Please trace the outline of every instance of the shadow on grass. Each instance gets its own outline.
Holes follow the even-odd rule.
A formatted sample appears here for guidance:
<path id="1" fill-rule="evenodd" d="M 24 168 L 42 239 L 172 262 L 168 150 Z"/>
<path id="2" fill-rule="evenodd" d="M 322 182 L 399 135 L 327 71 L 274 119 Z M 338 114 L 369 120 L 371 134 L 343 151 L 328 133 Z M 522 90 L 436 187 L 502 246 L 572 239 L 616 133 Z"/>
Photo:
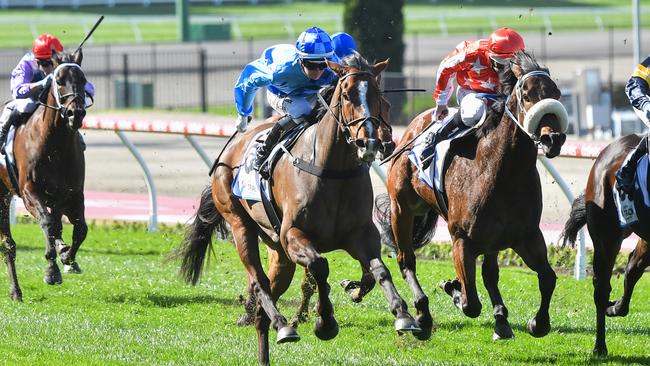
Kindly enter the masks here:
<path id="1" fill-rule="evenodd" d="M 233 306 L 240 307 L 238 300 L 234 298 L 226 298 L 210 295 L 165 295 L 150 293 L 143 294 L 129 293 L 116 294 L 106 297 L 106 302 L 118 304 L 140 304 L 146 306 L 151 306 L 163 308 L 172 308 L 185 305 L 194 304 L 218 304 L 228 306 Z"/>

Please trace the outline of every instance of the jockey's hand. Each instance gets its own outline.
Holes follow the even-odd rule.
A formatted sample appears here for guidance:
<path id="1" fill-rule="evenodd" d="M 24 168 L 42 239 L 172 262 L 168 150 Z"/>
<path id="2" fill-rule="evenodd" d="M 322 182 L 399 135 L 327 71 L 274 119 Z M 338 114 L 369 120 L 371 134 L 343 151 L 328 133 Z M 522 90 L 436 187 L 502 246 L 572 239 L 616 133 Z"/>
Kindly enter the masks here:
<path id="1" fill-rule="evenodd" d="M 52 74 L 48 74 L 48 75 L 43 78 L 43 79 L 39 81 L 34 83 L 34 86 L 39 87 L 41 90 L 48 87 L 51 83 L 52 79 Z"/>
<path id="2" fill-rule="evenodd" d="M 438 105 L 436 108 L 434 118 L 434 122 L 443 120 L 448 114 L 448 109 L 446 105 Z"/>
<path id="3" fill-rule="evenodd" d="M 247 124 L 251 121 L 252 117 L 250 116 L 246 116 L 238 115 L 236 125 L 237 129 L 240 133 L 244 133 L 247 129 Z"/>

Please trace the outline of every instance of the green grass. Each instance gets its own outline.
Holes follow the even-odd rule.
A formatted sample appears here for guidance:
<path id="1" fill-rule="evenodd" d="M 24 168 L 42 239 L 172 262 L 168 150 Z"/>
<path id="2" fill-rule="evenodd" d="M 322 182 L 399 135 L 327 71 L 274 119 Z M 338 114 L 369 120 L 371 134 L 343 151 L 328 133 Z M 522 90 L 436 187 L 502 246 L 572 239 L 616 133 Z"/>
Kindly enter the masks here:
<path id="1" fill-rule="evenodd" d="M 176 276 L 177 264 L 163 264 L 164 255 L 181 241 L 178 228 L 147 235 L 142 225 L 92 226 L 77 258 L 84 271 L 83 275 L 65 275 L 61 286 L 47 286 L 42 281 L 44 265 L 42 235 L 35 224 L 19 224 L 11 228 L 19 247 L 17 265 L 25 302 L 17 305 L 6 296 L 0 297 L 1 365 L 256 365 L 256 339 L 254 328 L 239 328 L 235 324 L 242 311 L 237 299 L 245 290 L 244 270 L 231 243 L 220 243 L 215 246 L 215 257 L 198 287 L 185 286 Z M 428 296 L 438 329 L 429 341 L 421 342 L 409 335 L 399 336 L 392 330 L 394 320 L 380 291 L 374 289 L 361 304 L 353 304 L 336 284 L 344 278 L 359 278 L 358 265 L 342 252 L 329 253 L 331 294 L 340 328 L 339 337 L 327 342 L 317 340 L 312 331 L 313 321 L 298 328 L 302 340 L 296 344 L 271 345 L 271 360 L 276 365 L 515 365 L 552 363 L 562 365 L 589 364 L 648 364 L 647 345 L 650 341 L 650 294 L 644 280 L 639 282 L 628 318 L 608 319 L 609 358 L 601 360 L 591 357 L 594 335 L 594 312 L 591 280 L 577 282 L 570 277 L 560 275 L 551 308 L 553 330 L 546 338 L 536 339 L 525 333 L 525 325 L 538 303 L 537 278 L 529 269 L 505 268 L 501 270 L 501 290 L 510 312 L 510 321 L 516 334 L 515 340 L 495 343 L 491 339 L 493 323 L 488 296 L 478 280 L 484 309 L 479 319 L 466 319 L 436 286 L 441 280 L 454 277 L 453 267 L 449 262 L 420 260 L 418 264 L 419 277 Z M 297 306 L 299 271 L 291 288 L 279 302 L 280 309 L 289 318 Z M 398 289 L 410 301 L 411 296 L 399 274 L 394 259 L 384 258 L 395 278 Z M 615 296 L 621 296 L 622 278 L 612 280 Z M 0 283 L 6 290 L 7 282 L 4 278 Z M 69 229 L 66 225 L 65 237 L 69 238 Z"/>

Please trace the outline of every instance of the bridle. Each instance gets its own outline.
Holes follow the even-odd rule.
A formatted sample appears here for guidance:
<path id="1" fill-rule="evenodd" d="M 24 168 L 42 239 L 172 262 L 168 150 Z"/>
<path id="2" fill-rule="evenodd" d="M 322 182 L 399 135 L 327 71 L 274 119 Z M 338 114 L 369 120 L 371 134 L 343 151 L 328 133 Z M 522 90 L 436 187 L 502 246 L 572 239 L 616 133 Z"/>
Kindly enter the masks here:
<path id="1" fill-rule="evenodd" d="M 317 93 L 320 102 L 334 118 L 345 137 L 347 143 L 351 143 L 355 141 L 360 130 L 357 130 L 357 136 L 352 137 L 351 127 L 361 123 L 371 123 L 376 129 L 385 126 L 392 134 L 392 128 L 384 119 L 381 114 L 383 99 L 379 98 L 380 107 L 379 108 L 380 113 L 378 117 L 366 115 L 358 118 L 352 119 L 351 120 L 346 117 L 341 107 L 343 104 L 343 96 L 340 92 L 338 103 L 333 108 L 339 108 L 340 113 L 336 114 L 324 99 L 320 93 Z M 375 75 L 367 71 L 357 71 L 355 72 L 348 73 L 339 78 L 338 85 L 340 85 L 347 77 L 358 75 L 369 75 L 372 79 Z"/>
<path id="2" fill-rule="evenodd" d="M 525 133 L 534 141 L 539 144 L 539 138 L 533 134 L 529 133 L 523 126 L 521 122 L 520 116 L 526 117 L 527 111 L 524 107 L 522 100 L 522 96 L 523 82 L 529 78 L 535 76 L 543 76 L 548 78 L 554 83 L 550 75 L 546 71 L 536 70 L 528 73 L 519 78 L 516 83 L 514 87 L 514 92 L 516 99 L 518 112 L 517 117 L 510 111 L 509 107 L 510 101 L 512 97 L 512 92 L 507 98 L 505 104 L 505 112 L 510 119 L 514 121 L 516 126 L 518 127 Z"/>
<path id="3" fill-rule="evenodd" d="M 39 104 L 51 109 L 57 110 L 62 118 L 66 118 L 71 103 L 75 101 L 86 109 L 85 100 L 85 90 L 83 95 L 77 92 L 73 92 L 61 95 L 59 90 L 59 86 L 55 76 L 63 67 L 75 67 L 81 70 L 81 67 L 75 63 L 63 63 L 58 65 L 52 73 L 52 84 L 51 86 L 56 104 L 55 106 L 50 105 L 45 102 L 39 101 Z M 61 102 L 65 100 L 65 104 Z"/>

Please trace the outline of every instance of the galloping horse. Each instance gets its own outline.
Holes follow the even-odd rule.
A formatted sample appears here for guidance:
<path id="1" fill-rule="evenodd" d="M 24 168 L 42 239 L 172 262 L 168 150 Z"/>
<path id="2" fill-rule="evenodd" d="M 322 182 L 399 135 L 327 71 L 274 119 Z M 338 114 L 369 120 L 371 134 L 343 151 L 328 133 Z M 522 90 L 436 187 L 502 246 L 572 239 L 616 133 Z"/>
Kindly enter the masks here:
<path id="1" fill-rule="evenodd" d="M 74 54 L 53 54 L 54 67 L 52 83 L 49 89 L 45 103 L 39 106 L 27 122 L 16 129 L 13 152 L 17 169 L 17 189 L 12 183 L 7 166 L 0 166 L 0 232 L 3 242 L 2 250 L 7 264 L 10 281 L 10 297 L 21 302 L 22 292 L 18 284 L 15 268 L 16 244 L 11 236 L 9 224 L 9 206 L 13 195 L 17 194 L 22 197 L 25 207 L 38 221 L 45 235 L 46 245 L 45 257 L 48 262 L 44 278 L 46 284 L 61 284 L 62 276 L 56 262 L 57 252 L 60 256 L 65 271 L 71 273 L 82 273 L 75 259 L 76 253 L 86 236 L 87 230 L 84 213 L 84 193 L 85 161 L 78 131 L 85 115 L 85 87 L 86 79 L 81 69 L 82 52 L 79 48 Z M 74 227 L 71 246 L 67 246 L 62 238 L 62 215 L 66 215 Z"/>
<path id="2" fill-rule="evenodd" d="M 593 352 L 604 357 L 608 352 L 606 344 L 605 317 L 626 316 L 629 310 L 629 306 L 634 287 L 646 268 L 650 263 L 650 252 L 647 247 L 650 236 L 649 218 L 645 211 L 637 211 L 639 222 L 623 229 L 619 226 L 618 215 L 612 192 L 616 181 L 615 174 L 622 164 L 630 150 L 640 142 L 639 135 L 629 135 L 616 140 L 610 144 L 601 152 L 591 168 L 585 191 L 573 201 L 569 219 L 566 223 L 562 235 L 564 239 L 562 244 L 574 244 L 578 232 L 586 224 L 593 243 L 594 252 L 593 269 L 594 301 L 596 308 L 596 340 Z M 611 290 L 610 281 L 615 260 L 624 239 L 633 233 L 637 234 L 639 238 L 635 249 L 630 255 L 625 269 L 624 292 L 622 298 L 614 302 L 608 300 Z M 640 199 L 641 191 L 635 193 L 635 201 Z"/>
<path id="3" fill-rule="evenodd" d="M 261 364 L 269 364 L 269 324 L 277 330 L 277 343 L 299 341 L 298 334 L 276 307 L 275 303 L 291 283 L 297 263 L 309 270 L 317 284 L 319 298 L 314 331 L 317 337 L 324 340 L 332 339 L 339 333 L 329 296 L 328 261 L 319 254 L 342 248 L 361 263 L 363 270 L 362 283 L 371 288 L 376 280 L 384 291 L 396 320 L 395 327 L 397 331 L 417 331 L 415 322 L 393 284 L 390 273 L 380 258 L 380 236 L 372 221 L 373 196 L 368 166 L 377 156 L 381 145 L 378 140 L 380 125 L 387 123 L 383 120 L 380 90 L 376 79 L 387 65 L 387 60 L 371 66 L 358 55 L 356 64 L 344 66 L 328 61 L 328 65 L 339 77 L 331 102 L 319 122 L 307 128 L 287 154 L 281 157 L 273 171 L 269 189 L 275 199 L 273 205 L 281 220 L 280 230 L 276 233 L 261 203 L 239 199 L 232 194 L 231 183 L 240 163 L 250 142 L 267 124 L 251 130 L 233 140 L 223 153 L 212 176 L 212 185 L 203 192 L 197 214 L 176 254 L 182 259 L 181 272 L 187 282 L 196 283 L 200 276 L 205 256 L 215 229 L 225 235 L 229 224 L 241 260 L 249 274 L 248 282 L 257 300 L 256 326 L 258 338 L 258 359 Z M 269 251 L 269 275 L 265 274 L 259 257 L 258 236 L 268 245 Z"/>
<path id="4" fill-rule="evenodd" d="M 566 137 L 562 132 L 566 126 L 566 112 L 557 100 L 561 93 L 547 72 L 528 54 L 522 52 L 516 54 L 511 64 L 499 73 L 503 94 L 509 96 L 507 100 L 493 104 L 487 114 L 487 119 L 476 131 L 452 142 L 449 152 L 453 157 L 444 175 L 444 185 L 448 200 L 448 214 L 442 209 L 433 190 L 418 178 L 418 171 L 405 152 L 412 139 L 431 123 L 432 110 L 427 110 L 415 118 L 408 127 L 396 151 L 403 149 L 389 168 L 388 175 L 387 194 L 377 198 L 377 216 L 384 230 L 397 247 L 397 259 L 403 276 L 413 292 L 417 311 L 416 320 L 424 337 L 431 333 L 432 321 L 427 299 L 417 279 L 415 249 L 429 242 L 439 215 L 445 216 L 453 242 L 453 258 L 458 279 L 440 285 L 452 297 L 455 304 L 469 317 L 477 317 L 482 309 L 475 283 L 476 257 L 484 255 L 482 270 L 484 284 L 489 293 L 496 322 L 494 338 L 510 338 L 514 336 L 507 319 L 508 313 L 498 289 L 498 275 L 497 252 L 512 247 L 532 270 L 538 273 L 541 301 L 537 314 L 528 324 L 528 331 L 535 336 L 545 336 L 550 330 L 548 308 L 557 277 L 548 262 L 545 241 L 539 228 L 542 206 L 542 191 L 536 166 L 537 144 L 541 145 L 547 157 L 557 156 Z"/>

